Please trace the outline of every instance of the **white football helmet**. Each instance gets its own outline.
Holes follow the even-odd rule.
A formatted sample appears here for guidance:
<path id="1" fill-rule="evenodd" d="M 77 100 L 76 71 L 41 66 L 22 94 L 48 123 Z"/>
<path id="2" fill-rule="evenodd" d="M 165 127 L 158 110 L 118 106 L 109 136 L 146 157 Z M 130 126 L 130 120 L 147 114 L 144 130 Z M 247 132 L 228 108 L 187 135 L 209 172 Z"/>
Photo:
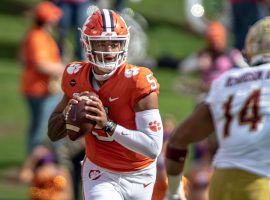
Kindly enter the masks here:
<path id="1" fill-rule="evenodd" d="M 263 63 L 270 62 L 270 17 L 266 17 L 256 22 L 249 30 L 246 37 L 245 44 L 245 54 L 248 60 L 251 65 L 257 65 Z"/>
<path id="2" fill-rule="evenodd" d="M 104 72 L 109 74 L 114 71 L 125 62 L 126 62 L 127 58 L 129 39 L 129 31 L 125 22 L 121 16 L 115 12 L 111 10 L 105 9 L 99 10 L 96 6 L 96 8 L 93 12 L 88 18 L 84 24 L 81 31 L 81 39 L 83 43 L 85 52 L 88 58 L 90 63 L 94 64 L 97 68 Z M 93 44 L 96 41 L 117 41 L 121 43 L 120 51 L 114 52 L 107 52 L 94 49 Z M 106 62 L 105 56 L 109 55 L 114 57 L 113 61 Z"/>

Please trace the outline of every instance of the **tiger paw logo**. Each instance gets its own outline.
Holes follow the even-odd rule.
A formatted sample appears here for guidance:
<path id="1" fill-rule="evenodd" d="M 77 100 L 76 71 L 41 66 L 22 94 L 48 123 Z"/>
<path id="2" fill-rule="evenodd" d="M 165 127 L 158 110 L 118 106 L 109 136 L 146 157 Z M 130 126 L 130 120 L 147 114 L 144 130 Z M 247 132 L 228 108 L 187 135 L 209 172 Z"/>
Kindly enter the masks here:
<path id="1" fill-rule="evenodd" d="M 135 67 L 125 70 L 125 77 L 130 78 L 133 76 L 136 76 L 139 72 L 140 69 L 136 67 Z"/>
<path id="2" fill-rule="evenodd" d="M 73 63 L 74 64 L 70 64 L 70 65 L 67 69 L 67 73 L 70 74 L 76 74 L 80 69 L 82 67 L 81 64 L 77 64 Z"/>
<path id="3" fill-rule="evenodd" d="M 161 130 L 161 123 L 156 121 L 152 121 L 154 122 L 149 122 L 149 124 L 148 124 L 151 131 L 156 132 L 160 130 Z"/>

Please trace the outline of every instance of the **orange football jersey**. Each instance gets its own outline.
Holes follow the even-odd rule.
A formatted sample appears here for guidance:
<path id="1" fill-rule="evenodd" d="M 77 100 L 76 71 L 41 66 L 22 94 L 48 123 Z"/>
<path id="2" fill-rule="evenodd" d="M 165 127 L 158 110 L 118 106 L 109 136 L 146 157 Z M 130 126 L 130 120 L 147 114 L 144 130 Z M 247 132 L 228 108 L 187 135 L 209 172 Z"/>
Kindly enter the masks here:
<path id="1" fill-rule="evenodd" d="M 93 91 L 98 94 L 107 112 L 109 118 L 118 124 L 128 129 L 136 130 L 135 115 L 133 109 L 136 103 L 142 98 L 152 92 L 159 93 L 159 85 L 154 77 L 152 72 L 147 68 L 135 66 L 127 64 L 122 65 L 101 87 L 99 91 L 95 91 L 91 83 L 90 75 L 92 75 L 91 71 L 93 66 L 91 64 L 83 62 L 73 62 L 67 66 L 63 75 L 62 84 L 62 88 L 65 94 L 68 98 L 72 98 L 73 95 L 84 91 Z M 151 164 L 154 160 L 143 155 L 130 150 L 113 140 L 102 130 L 93 129 L 95 130 L 85 136 L 86 144 L 86 155 L 93 163 L 110 170 L 124 172 L 134 171 L 142 169 Z"/>

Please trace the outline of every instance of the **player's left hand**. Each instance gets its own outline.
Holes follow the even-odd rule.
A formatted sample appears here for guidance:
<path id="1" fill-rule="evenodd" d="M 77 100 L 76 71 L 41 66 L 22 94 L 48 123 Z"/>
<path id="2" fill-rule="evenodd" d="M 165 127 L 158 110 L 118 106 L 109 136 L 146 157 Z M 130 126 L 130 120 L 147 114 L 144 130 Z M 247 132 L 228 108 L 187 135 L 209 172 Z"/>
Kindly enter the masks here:
<path id="1" fill-rule="evenodd" d="M 103 129 L 106 124 L 108 120 L 106 112 L 103 105 L 101 101 L 98 97 L 92 96 L 91 95 L 90 100 L 86 101 L 86 105 L 85 110 L 95 113 L 95 115 L 86 114 L 86 118 L 91 120 L 96 121 L 97 125 L 97 127 Z"/>

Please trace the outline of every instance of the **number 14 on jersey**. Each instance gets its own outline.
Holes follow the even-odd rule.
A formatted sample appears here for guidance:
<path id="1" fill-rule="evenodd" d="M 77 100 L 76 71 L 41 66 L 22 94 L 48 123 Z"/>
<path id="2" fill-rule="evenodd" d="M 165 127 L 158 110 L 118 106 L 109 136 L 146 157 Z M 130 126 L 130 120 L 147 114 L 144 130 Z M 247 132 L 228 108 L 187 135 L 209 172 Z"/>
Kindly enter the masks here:
<path id="1" fill-rule="evenodd" d="M 225 121 L 223 132 L 224 137 L 228 137 L 230 134 L 230 128 L 233 117 L 237 117 L 238 122 L 239 126 L 241 126 L 248 125 L 250 128 L 250 132 L 253 132 L 257 130 L 258 123 L 261 121 L 262 117 L 259 111 L 260 96 L 261 92 L 260 90 L 254 90 L 247 98 L 244 102 L 241 109 L 240 110 L 237 114 L 236 116 L 232 116 L 231 111 L 232 107 L 232 103 L 234 99 L 234 95 L 229 96 L 229 97 L 223 106 Z"/>

